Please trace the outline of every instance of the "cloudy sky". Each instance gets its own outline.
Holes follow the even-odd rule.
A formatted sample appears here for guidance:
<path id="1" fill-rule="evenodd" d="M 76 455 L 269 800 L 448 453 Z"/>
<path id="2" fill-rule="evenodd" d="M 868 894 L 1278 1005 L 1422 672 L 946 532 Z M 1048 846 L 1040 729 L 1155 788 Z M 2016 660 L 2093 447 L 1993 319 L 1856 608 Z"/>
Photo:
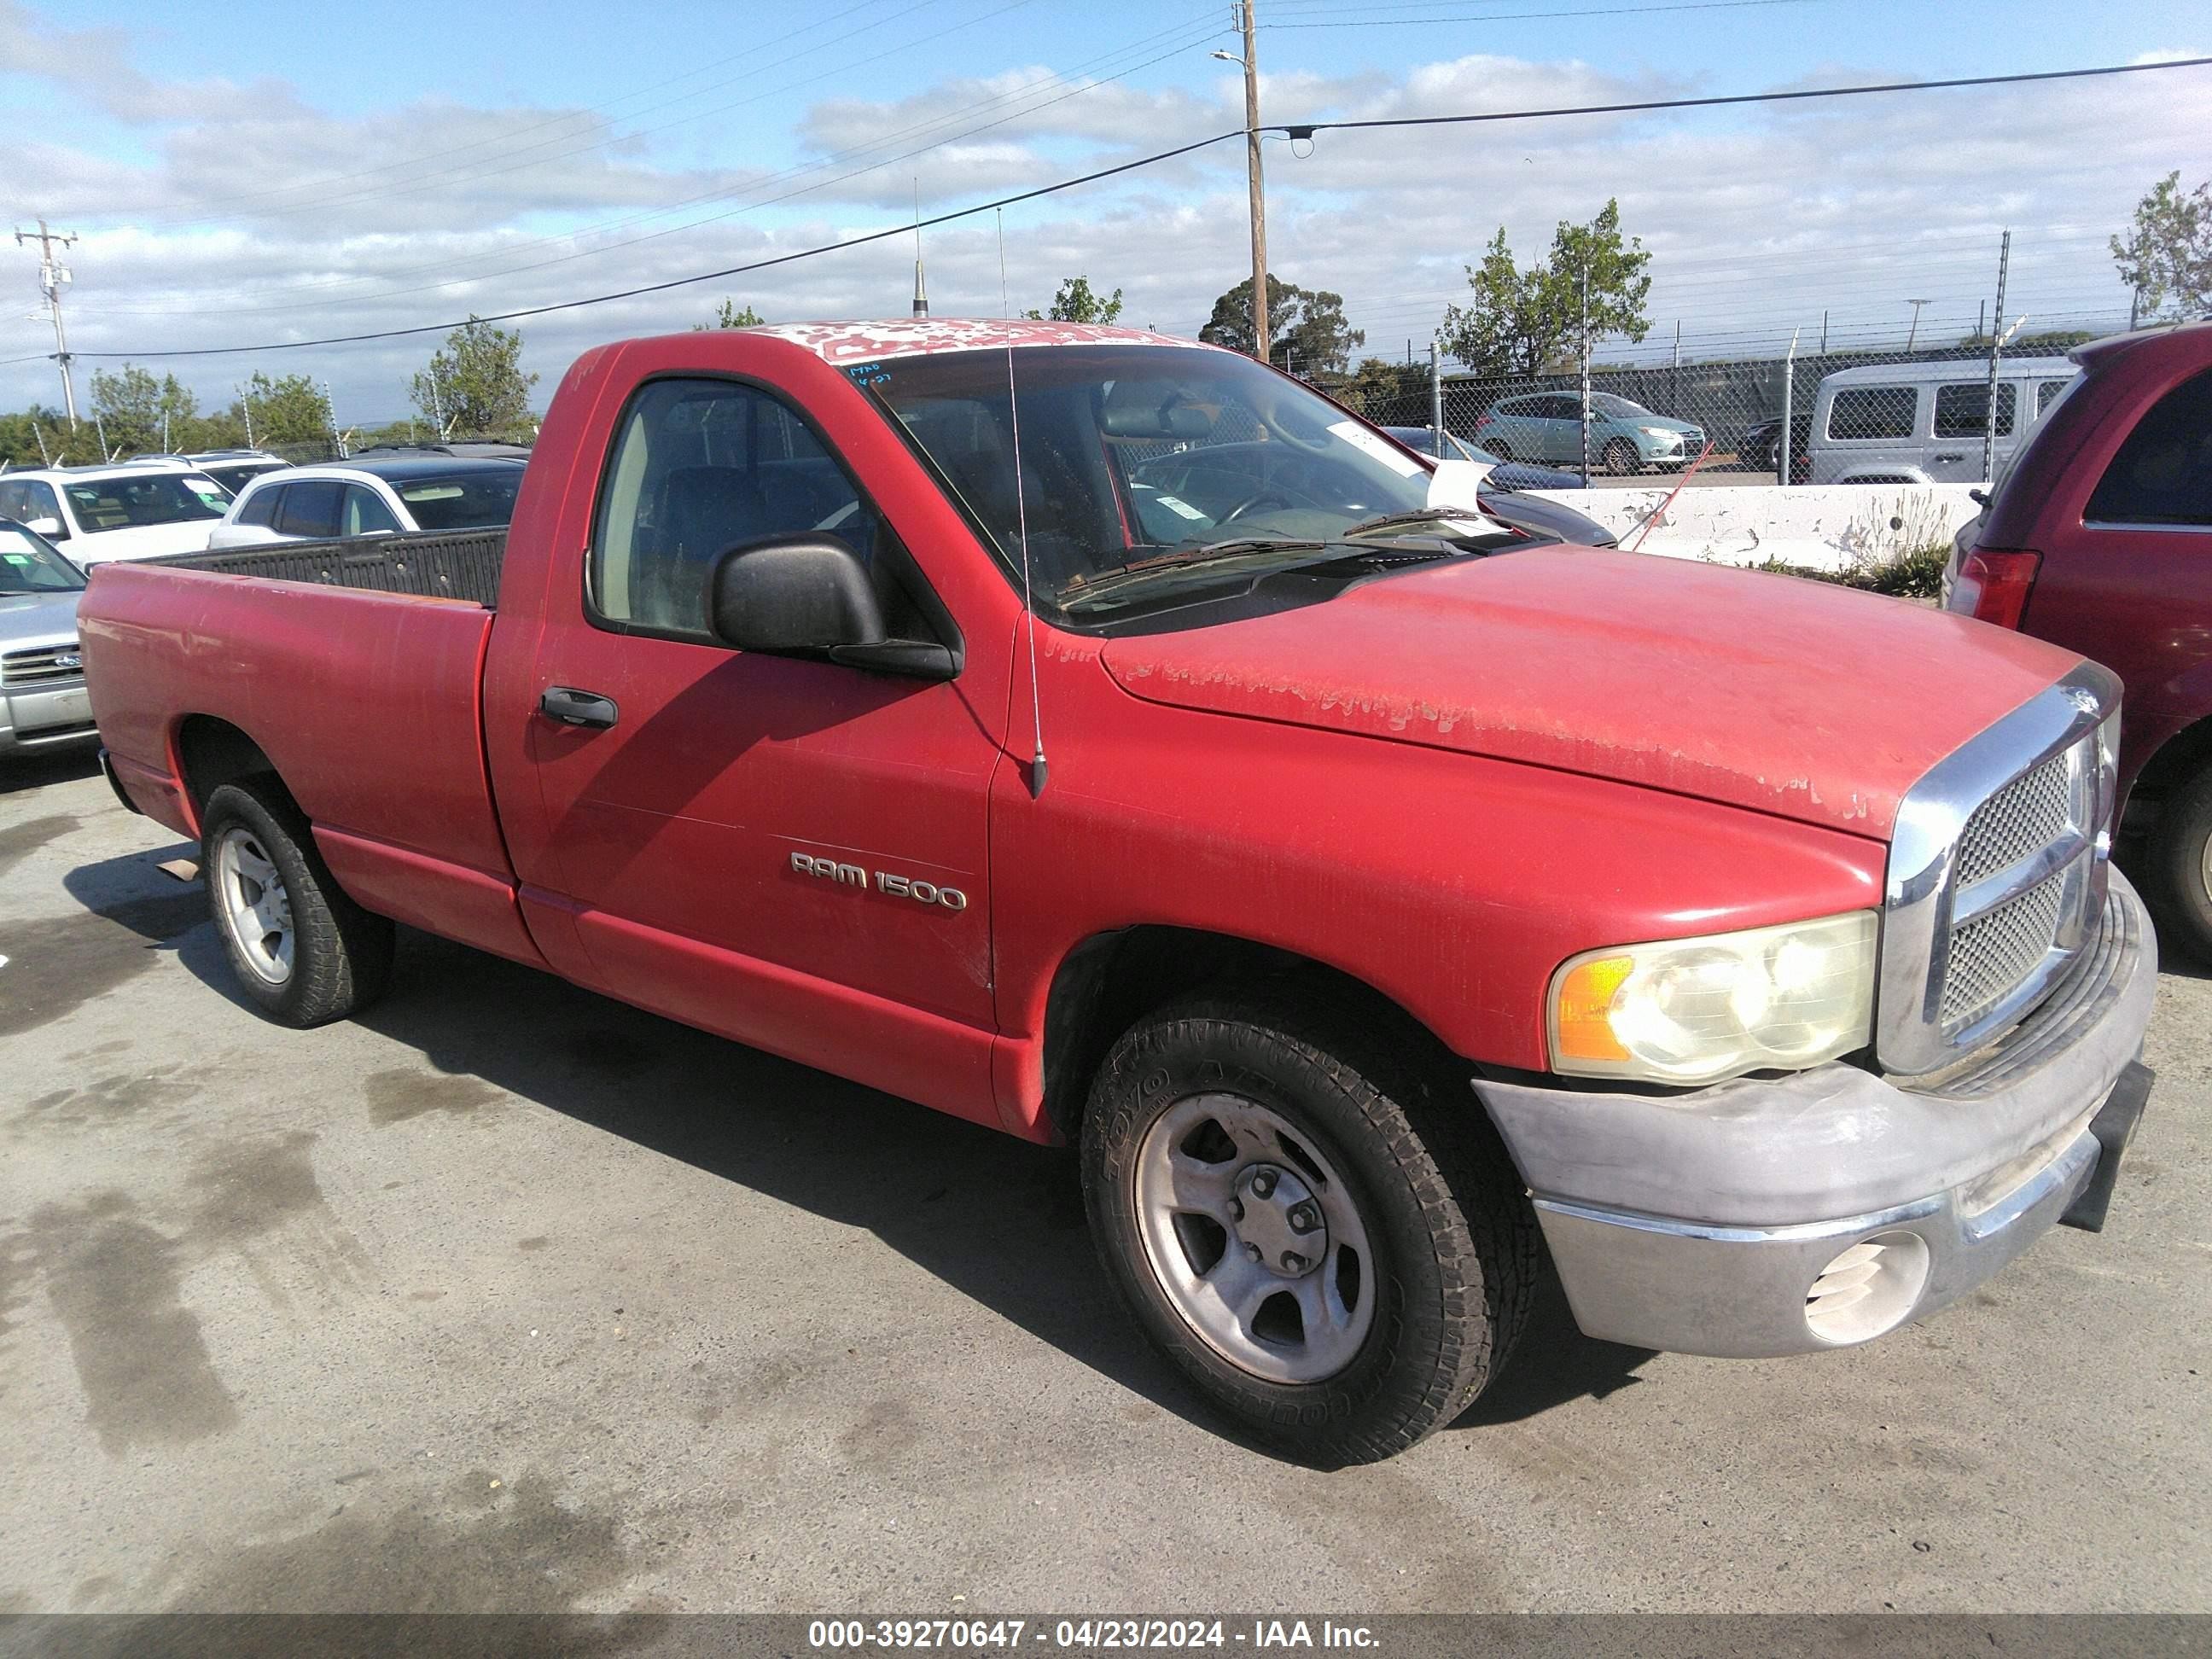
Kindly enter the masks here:
<path id="1" fill-rule="evenodd" d="M 0 195 L 15 226 L 44 217 L 80 234 L 66 309 L 82 389 L 94 352 L 124 352 L 219 402 L 253 368 L 326 377 L 347 423 L 395 418 L 435 337 L 280 350 L 276 343 L 432 324 L 649 284 L 847 240 L 912 217 L 987 200 L 1242 125 L 1240 71 L 1208 54 L 1237 46 L 1218 0 L 826 0 L 808 9 L 706 0 L 628 9 L 561 0 L 521 7 L 388 4 L 321 8 L 234 0 L 216 15 L 145 3 L 0 3 Z M 1309 155 L 1267 144 L 1271 265 L 1279 278 L 1341 291 L 1371 353 L 1419 351 L 1499 224 L 1525 259 L 1612 197 L 1654 253 L 1651 349 L 1702 357 L 1767 351 L 1799 327 L 1844 340 L 1899 341 L 1920 298 L 1923 337 L 1970 331 L 1993 286 L 2000 231 L 2014 231 L 2010 312 L 2053 327 L 2125 319 L 2105 240 L 2158 176 L 2212 174 L 2212 70 L 2104 81 L 1628 117 L 1583 117 L 1320 136 Z M 2168 0 L 1258 0 L 1264 120 L 1280 122 L 1503 111 L 2212 56 L 2212 11 Z M 1014 308 L 1043 305 L 1068 273 L 1126 293 L 1125 320 L 1195 333 L 1218 294 L 1249 273 L 1241 142 L 1006 211 L 1004 252 Z M 915 248 L 903 238 L 522 324 L 542 398 L 578 349 L 604 338 L 690 326 L 730 296 L 775 319 L 905 313 Z M 0 243 L 0 408 L 59 401 L 32 252 Z M 939 314 L 1000 311 L 999 241 L 988 215 L 927 233 L 929 287 Z M 232 344 L 266 348 L 233 356 L 164 358 L 161 352 Z"/>

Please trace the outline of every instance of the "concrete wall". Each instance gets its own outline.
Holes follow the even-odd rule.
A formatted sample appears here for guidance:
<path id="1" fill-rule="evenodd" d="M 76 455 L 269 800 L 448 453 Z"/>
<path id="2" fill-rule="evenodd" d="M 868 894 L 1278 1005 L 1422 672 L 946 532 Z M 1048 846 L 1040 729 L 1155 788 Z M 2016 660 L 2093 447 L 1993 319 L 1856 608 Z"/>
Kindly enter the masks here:
<path id="1" fill-rule="evenodd" d="M 1682 489 L 1638 544 L 1638 551 L 1751 566 L 1773 559 L 1827 571 L 1877 565 L 1935 542 L 1948 542 L 1958 528 L 1980 510 L 1966 494 L 1972 485 L 1705 486 L 1694 483 Z M 1627 545 L 1642 520 L 1658 511 L 1668 491 L 1662 489 L 1595 489 L 1534 492 L 1605 524 Z"/>

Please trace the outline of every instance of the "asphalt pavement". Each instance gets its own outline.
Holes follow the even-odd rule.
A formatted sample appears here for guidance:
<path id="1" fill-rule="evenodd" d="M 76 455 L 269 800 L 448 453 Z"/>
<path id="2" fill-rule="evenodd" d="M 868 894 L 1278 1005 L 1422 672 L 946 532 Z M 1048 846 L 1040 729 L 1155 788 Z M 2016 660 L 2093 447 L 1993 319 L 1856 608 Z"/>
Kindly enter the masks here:
<path id="1" fill-rule="evenodd" d="M 0 1612 L 78 1610 L 2212 1610 L 2212 978 L 2166 974 L 2146 1055 L 2160 1077 L 2102 1236 L 2059 1231 L 1960 1308 L 1863 1349 L 1814 1358 L 1743 1364 L 1655 1355 L 1581 1338 L 1550 1290 L 1515 1367 L 1455 1425 L 1390 1464 L 1327 1474 L 1283 1465 L 1227 1439 L 1144 1348 L 1111 1301 L 1085 1235 L 1072 1160 L 602 1000 L 527 969 L 408 933 L 392 995 L 356 1023 L 295 1033 L 258 1018 L 235 996 L 200 892 L 155 867 L 192 850 L 117 805 L 88 766 L 49 763 L 0 775 Z"/>

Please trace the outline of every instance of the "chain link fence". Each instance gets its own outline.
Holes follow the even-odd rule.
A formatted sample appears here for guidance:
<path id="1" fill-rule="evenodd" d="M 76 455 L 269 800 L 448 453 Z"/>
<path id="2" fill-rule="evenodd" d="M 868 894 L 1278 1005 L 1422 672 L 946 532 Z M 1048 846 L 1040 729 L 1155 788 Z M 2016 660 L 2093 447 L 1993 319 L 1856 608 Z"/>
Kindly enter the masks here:
<path id="1" fill-rule="evenodd" d="M 1371 401 L 1365 412 L 1382 424 L 1429 428 L 1438 400 L 1447 433 L 1498 458 L 1614 478 L 1679 473 L 1692 466 L 1717 483 L 1780 483 L 1785 445 L 1790 483 L 1983 482 L 2074 375 L 2062 344 L 2030 342 L 2026 349 L 2001 351 L 1996 361 L 1996 433 L 1988 432 L 1992 358 L 1986 343 L 1905 350 L 1819 351 L 1784 357 L 1590 368 L 1587 422 L 1580 371 L 1501 377 L 1444 368 L 1438 393 L 1425 374 L 1407 374 L 1396 396 Z"/>

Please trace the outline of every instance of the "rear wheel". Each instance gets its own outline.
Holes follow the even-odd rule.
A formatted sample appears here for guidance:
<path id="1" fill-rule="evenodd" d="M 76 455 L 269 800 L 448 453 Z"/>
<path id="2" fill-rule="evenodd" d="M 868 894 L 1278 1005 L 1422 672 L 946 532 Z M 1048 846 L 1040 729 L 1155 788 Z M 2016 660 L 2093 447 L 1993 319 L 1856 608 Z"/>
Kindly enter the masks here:
<path id="1" fill-rule="evenodd" d="M 1486 450 L 1501 463 L 1510 461 L 1514 459 L 1513 450 L 1506 441 L 1498 438 L 1485 437 L 1480 440 L 1480 447 Z"/>
<path id="2" fill-rule="evenodd" d="M 252 783 L 222 786 L 211 793 L 203 814 L 203 866 L 213 915 L 242 992 L 266 1014 L 283 1023 L 304 1028 L 348 1017 L 380 994 L 388 980 L 396 942 L 393 923 L 362 909 L 341 890 L 315 848 L 307 821 L 278 787 Z"/>
<path id="3" fill-rule="evenodd" d="M 1615 438 L 1606 444 L 1602 453 L 1603 463 L 1608 472 L 1616 477 L 1633 476 L 1642 471 L 1643 462 L 1641 455 L 1633 444 L 1626 439 Z"/>
<path id="4" fill-rule="evenodd" d="M 2212 764 L 2207 764 L 2178 787 L 2166 802 L 2149 845 L 2149 864 L 2154 884 L 2153 897 L 2172 933 L 2202 963 L 2212 966 Z"/>
<path id="5" fill-rule="evenodd" d="M 1506 1358 L 1522 1322 L 1534 1265 L 1534 1223 L 1516 1176 L 1472 1095 L 1402 1060 L 1322 1000 L 1199 996 L 1142 1020 L 1117 1042 L 1094 1087 L 1083 1130 L 1084 1184 L 1095 1237 L 1109 1273 L 1144 1331 L 1199 1391 L 1256 1437 L 1298 1458 L 1329 1465 L 1377 1460 L 1409 1447 L 1469 1405 Z"/>

